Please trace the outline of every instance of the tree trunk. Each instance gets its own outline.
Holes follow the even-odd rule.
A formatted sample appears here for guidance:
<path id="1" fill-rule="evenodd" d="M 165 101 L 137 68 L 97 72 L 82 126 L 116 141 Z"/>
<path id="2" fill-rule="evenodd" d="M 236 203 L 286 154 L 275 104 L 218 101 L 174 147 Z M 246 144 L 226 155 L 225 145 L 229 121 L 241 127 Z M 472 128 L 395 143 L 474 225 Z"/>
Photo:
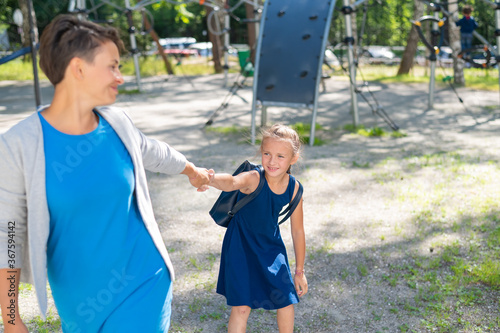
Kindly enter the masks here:
<path id="1" fill-rule="evenodd" d="M 145 27 L 145 28 L 150 34 L 152 38 L 155 42 L 157 46 L 159 54 L 160 54 L 165 64 L 166 70 L 168 74 L 173 75 L 174 75 L 174 71 L 172 66 L 167 57 L 162 46 L 161 45 L 157 34 L 151 26 L 151 25 L 148 18 L 146 13 L 144 11 L 143 13 L 143 19 Z"/>
<path id="2" fill-rule="evenodd" d="M 221 63 L 221 56 L 223 53 L 223 44 L 221 40 L 220 36 L 214 35 L 208 28 L 209 39 L 212 44 L 212 52 L 214 65 L 214 69 L 215 73 L 223 73 L 223 67 Z M 208 5 L 206 9 L 207 11 L 207 17 L 209 17 L 209 14 L 214 10 Z M 224 22 L 220 22 L 220 26 L 222 27 L 224 26 Z M 214 15 L 214 19 L 217 19 L 218 15 Z M 208 24 L 212 24 L 215 22 L 207 22 L 207 26 Z M 222 6 L 224 4 L 219 4 Z"/>
<path id="3" fill-rule="evenodd" d="M 24 38 L 22 42 L 23 43 L 23 47 L 27 47 L 31 46 L 31 39 L 30 41 L 31 32 L 29 15 L 31 15 L 33 20 L 34 30 L 34 37 L 37 44 L 39 40 L 38 31 L 36 18 L 33 6 L 30 14 L 29 10 L 28 1 L 32 0 L 18 0 L 19 6 L 23 15 L 23 23 L 22 27 L 23 33 Z M 27 53 L 24 57 L 24 61 L 31 61 L 31 54 Z"/>
<path id="4" fill-rule="evenodd" d="M 255 55 L 257 44 L 257 23 L 251 22 L 252 23 L 247 23 L 247 30 L 248 42 L 250 49 L 250 59 L 253 65 L 254 63 L 255 65 Z M 247 19 L 250 20 L 254 20 L 256 17 L 255 13 L 254 8 L 251 4 L 247 3 L 245 3 L 246 15 Z"/>
<path id="5" fill-rule="evenodd" d="M 419 36 L 417 30 L 413 24 L 412 26 L 402 58 L 397 74 L 398 75 L 408 74 L 413 66 L 414 58 L 416 53 L 419 40 Z M 413 20 L 417 20 L 423 15 L 424 9 L 424 3 L 419 0 L 414 0 L 414 11 Z"/>
<path id="6" fill-rule="evenodd" d="M 465 85 L 464 66 L 465 62 L 462 58 L 458 58 L 458 54 L 460 53 L 461 49 L 461 42 L 460 29 L 456 26 L 454 16 L 450 16 L 447 21 L 448 22 L 449 38 L 449 42 L 452 49 L 454 76 L 454 83 L 460 85 Z M 448 5 L 448 9 L 450 13 L 454 13 L 458 11 L 458 4 L 455 2 L 451 3 L 451 1 Z"/>

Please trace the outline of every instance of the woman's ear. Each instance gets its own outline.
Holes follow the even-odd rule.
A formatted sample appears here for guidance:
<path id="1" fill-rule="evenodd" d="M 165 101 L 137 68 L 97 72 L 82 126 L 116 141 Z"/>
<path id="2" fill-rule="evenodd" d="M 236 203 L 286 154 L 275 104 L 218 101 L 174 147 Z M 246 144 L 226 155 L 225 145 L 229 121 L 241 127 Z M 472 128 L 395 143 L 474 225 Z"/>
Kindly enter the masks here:
<path id="1" fill-rule="evenodd" d="M 298 153 L 294 155 L 291 161 L 290 165 L 291 165 L 295 164 L 298 160 L 300 156 L 299 155 Z"/>
<path id="2" fill-rule="evenodd" d="M 84 62 L 81 58 L 75 57 L 70 60 L 70 61 L 67 68 L 66 74 L 68 74 L 72 75 L 75 79 L 80 80 L 82 80 L 84 76 Z"/>

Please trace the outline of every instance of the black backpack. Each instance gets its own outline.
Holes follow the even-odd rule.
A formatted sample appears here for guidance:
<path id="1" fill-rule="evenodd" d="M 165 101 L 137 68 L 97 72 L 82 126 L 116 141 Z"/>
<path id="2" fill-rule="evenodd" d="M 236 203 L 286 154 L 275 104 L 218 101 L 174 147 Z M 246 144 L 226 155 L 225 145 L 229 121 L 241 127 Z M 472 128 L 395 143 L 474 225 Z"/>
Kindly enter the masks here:
<path id="1" fill-rule="evenodd" d="M 240 173 L 253 170 L 257 168 L 260 174 L 260 181 L 256 190 L 239 201 L 237 201 L 238 190 L 229 192 L 222 192 L 209 212 L 210 215 L 217 224 L 223 227 L 227 227 L 233 216 L 244 206 L 258 195 L 262 189 L 265 181 L 264 176 L 264 170 L 262 165 L 257 165 L 245 160 L 236 170 L 233 174 L 233 176 L 240 174 Z M 279 223 L 280 225 L 290 217 L 300 201 L 303 191 L 302 185 L 299 181 L 299 188 L 295 196 L 288 206 L 280 214 L 280 216 L 286 214 Z"/>

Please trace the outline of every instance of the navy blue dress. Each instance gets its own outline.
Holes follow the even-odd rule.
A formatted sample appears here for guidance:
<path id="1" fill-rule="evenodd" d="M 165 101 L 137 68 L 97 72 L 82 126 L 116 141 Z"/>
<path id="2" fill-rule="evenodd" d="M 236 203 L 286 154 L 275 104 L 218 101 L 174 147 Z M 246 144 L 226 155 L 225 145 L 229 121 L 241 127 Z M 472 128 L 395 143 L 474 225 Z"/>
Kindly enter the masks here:
<path id="1" fill-rule="evenodd" d="M 278 224 L 279 213 L 292 199 L 296 182 L 294 177 L 290 175 L 288 187 L 283 194 L 274 194 L 266 181 L 263 188 L 257 197 L 237 212 L 229 224 L 223 241 L 220 268 L 217 289 L 217 293 L 225 296 L 229 306 L 239 306 L 246 305 L 253 309 L 262 308 L 268 310 L 279 309 L 299 302 L 290 271 L 286 249 L 281 236 Z M 240 192 L 238 196 L 238 200 L 247 195 Z"/>

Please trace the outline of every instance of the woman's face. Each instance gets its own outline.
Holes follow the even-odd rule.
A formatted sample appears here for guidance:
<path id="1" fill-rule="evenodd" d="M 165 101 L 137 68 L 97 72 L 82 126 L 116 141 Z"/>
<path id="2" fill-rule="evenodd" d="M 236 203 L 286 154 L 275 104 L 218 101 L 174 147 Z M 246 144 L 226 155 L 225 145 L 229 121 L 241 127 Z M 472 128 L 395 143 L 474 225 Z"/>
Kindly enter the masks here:
<path id="1" fill-rule="evenodd" d="M 83 86 L 83 93 L 87 94 L 90 101 L 96 106 L 108 105 L 115 102 L 118 91 L 118 86 L 124 82 L 119 66 L 120 61 L 118 47 L 112 42 L 106 42 L 97 49 L 93 62 L 84 62 L 83 71 L 84 75 Z"/>

